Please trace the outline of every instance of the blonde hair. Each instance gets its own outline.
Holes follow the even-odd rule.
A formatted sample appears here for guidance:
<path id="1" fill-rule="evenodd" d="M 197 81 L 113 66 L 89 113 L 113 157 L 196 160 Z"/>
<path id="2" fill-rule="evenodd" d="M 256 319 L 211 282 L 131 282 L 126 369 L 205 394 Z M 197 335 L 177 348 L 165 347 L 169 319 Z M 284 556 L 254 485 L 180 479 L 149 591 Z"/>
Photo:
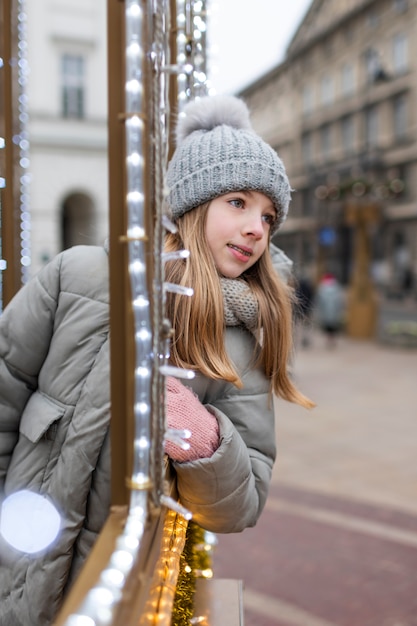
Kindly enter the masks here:
<path id="1" fill-rule="evenodd" d="M 168 233 L 164 249 L 169 252 L 185 249 L 190 250 L 190 259 L 172 261 L 166 264 L 165 279 L 170 282 L 194 288 L 194 295 L 190 298 L 167 292 L 167 315 L 174 327 L 174 337 L 171 348 L 171 362 L 179 367 L 198 370 L 209 378 L 226 380 L 242 388 L 240 378 L 226 351 L 224 338 L 225 328 L 223 298 L 219 276 L 205 234 L 206 218 L 209 202 L 186 213 L 178 220 L 176 233 Z M 287 366 L 292 350 L 292 289 L 281 280 L 273 266 L 268 247 L 263 255 L 241 278 L 245 279 L 258 302 L 259 312 L 258 332 L 262 330 L 263 341 L 254 354 L 254 366 L 261 365 L 271 382 L 271 391 L 289 401 L 311 408 L 314 404 L 296 389 L 289 376 Z"/>

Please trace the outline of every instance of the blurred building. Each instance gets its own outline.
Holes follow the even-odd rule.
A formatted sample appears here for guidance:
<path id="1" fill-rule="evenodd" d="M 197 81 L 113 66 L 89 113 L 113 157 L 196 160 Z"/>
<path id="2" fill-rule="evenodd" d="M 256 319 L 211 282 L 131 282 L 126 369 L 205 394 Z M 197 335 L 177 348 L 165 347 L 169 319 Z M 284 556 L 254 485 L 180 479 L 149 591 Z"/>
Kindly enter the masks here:
<path id="1" fill-rule="evenodd" d="M 286 165 L 294 191 L 290 216 L 275 240 L 294 260 L 298 270 L 313 269 L 316 274 L 332 271 L 346 284 L 350 279 L 355 254 L 354 247 L 355 232 L 359 226 L 366 231 L 370 270 L 375 280 L 387 292 L 405 288 L 417 274 L 417 0 L 314 0 L 290 44 L 284 61 L 240 93 L 251 108 L 254 128 L 276 148 Z"/>
<path id="2" fill-rule="evenodd" d="M 32 274 L 36 272 L 41 266 L 59 251 L 74 244 L 94 244 L 103 242 L 108 230 L 107 131 L 106 0 L 38 0 L 26 3 L 27 39 L 26 55 L 29 69 L 27 80 L 28 112 L 28 131 L 30 146 L 30 189 Z"/>

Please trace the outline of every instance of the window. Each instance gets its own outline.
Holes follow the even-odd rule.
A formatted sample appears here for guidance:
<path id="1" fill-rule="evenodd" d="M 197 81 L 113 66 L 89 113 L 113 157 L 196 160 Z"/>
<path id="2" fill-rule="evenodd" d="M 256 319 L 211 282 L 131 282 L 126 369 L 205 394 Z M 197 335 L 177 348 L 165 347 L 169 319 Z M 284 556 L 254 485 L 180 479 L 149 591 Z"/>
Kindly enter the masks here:
<path id="1" fill-rule="evenodd" d="M 302 189 L 302 204 L 301 215 L 306 216 L 312 216 L 314 213 L 315 201 L 313 192 L 312 188 Z"/>
<path id="2" fill-rule="evenodd" d="M 394 11 L 397 13 L 401 13 L 405 12 L 408 8 L 408 0 L 394 0 Z"/>
<path id="3" fill-rule="evenodd" d="M 313 91 L 311 87 L 312 86 L 306 86 L 303 88 L 302 99 L 303 114 L 306 115 L 310 114 L 313 110 L 314 101 L 313 100 Z"/>
<path id="4" fill-rule="evenodd" d="M 327 160 L 329 159 L 331 151 L 331 128 L 329 124 L 327 124 L 322 127 L 320 132 L 321 144 L 321 152 L 324 159 Z"/>
<path id="5" fill-rule="evenodd" d="M 84 58 L 80 55 L 76 55 L 64 54 L 61 59 L 62 103 L 62 115 L 66 118 L 84 118 L 84 101 L 85 97 L 84 80 Z"/>
<path id="6" fill-rule="evenodd" d="M 369 107 L 365 113 L 365 135 L 368 148 L 377 146 L 378 142 L 378 111 L 377 107 Z"/>
<path id="7" fill-rule="evenodd" d="M 353 65 L 349 63 L 345 63 L 342 68 L 341 84 L 342 90 L 342 95 L 346 96 L 354 93 L 354 70 Z"/>
<path id="8" fill-rule="evenodd" d="M 313 151 L 312 138 L 311 134 L 305 134 L 302 138 L 302 151 L 303 161 L 306 166 L 312 164 L 313 158 Z"/>
<path id="9" fill-rule="evenodd" d="M 408 68 L 408 41 L 406 35 L 402 33 L 396 34 L 393 39 L 393 67 L 394 73 L 398 74 L 405 72 Z"/>
<path id="10" fill-rule="evenodd" d="M 393 125 L 394 135 L 395 139 L 399 140 L 403 140 L 407 135 L 407 101 L 405 95 L 401 95 L 394 99 L 393 106 Z"/>
<path id="11" fill-rule="evenodd" d="M 313 208 L 314 204 L 311 200 L 311 190 L 309 189 L 303 189 L 301 192 L 301 215 L 311 215 L 313 212 Z"/>
<path id="12" fill-rule="evenodd" d="M 375 29 L 379 24 L 379 15 L 377 11 L 376 10 L 372 10 L 368 13 L 367 18 L 367 23 L 370 29 Z"/>
<path id="13" fill-rule="evenodd" d="M 352 115 L 350 115 L 343 118 L 341 124 L 342 136 L 342 140 L 344 152 L 348 155 L 353 153 L 354 149 L 355 141 L 354 130 L 354 119 Z"/>
<path id="14" fill-rule="evenodd" d="M 324 105 L 329 105 L 333 103 L 334 97 L 334 89 L 333 80 L 330 75 L 326 74 L 322 79 L 321 84 L 321 103 Z"/>
<path id="15" fill-rule="evenodd" d="M 380 57 L 378 51 L 373 48 L 368 48 L 365 53 L 365 60 L 366 74 L 368 82 L 371 83 L 375 82 L 378 78 L 382 68 L 381 67 Z"/>
<path id="16" fill-rule="evenodd" d="M 353 25 L 347 25 L 344 30 L 344 34 L 345 40 L 348 45 L 352 44 L 353 41 L 355 36 L 355 32 L 352 26 Z"/>

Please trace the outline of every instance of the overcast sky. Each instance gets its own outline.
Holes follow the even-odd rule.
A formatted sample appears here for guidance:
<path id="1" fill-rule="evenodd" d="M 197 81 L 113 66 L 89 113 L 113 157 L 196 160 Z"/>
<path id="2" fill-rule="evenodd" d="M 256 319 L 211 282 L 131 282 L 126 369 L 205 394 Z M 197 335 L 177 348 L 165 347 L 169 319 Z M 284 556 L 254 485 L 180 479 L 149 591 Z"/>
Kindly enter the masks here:
<path id="1" fill-rule="evenodd" d="M 311 4 L 313 0 L 208 0 L 208 6 L 211 16 L 208 23 L 209 53 L 209 77 L 217 93 L 233 93 L 244 87 L 283 60 L 286 48 Z"/>

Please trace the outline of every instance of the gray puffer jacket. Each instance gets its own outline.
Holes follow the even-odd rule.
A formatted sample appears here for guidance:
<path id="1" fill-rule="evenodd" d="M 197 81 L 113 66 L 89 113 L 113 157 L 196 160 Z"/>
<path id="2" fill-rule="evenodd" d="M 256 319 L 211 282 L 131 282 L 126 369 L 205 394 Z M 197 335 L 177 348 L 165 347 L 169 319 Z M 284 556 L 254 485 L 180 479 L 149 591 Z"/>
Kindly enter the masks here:
<path id="1" fill-rule="evenodd" d="M 110 503 L 109 402 L 109 355 L 108 258 L 104 248 L 79 246 L 61 253 L 15 296 L 0 318 L 0 499 L 23 488 L 44 495 L 55 505 L 61 516 L 61 531 L 52 547 L 34 555 L 19 553 L 0 538 L 0 626 L 46 626 L 51 623 L 71 582 L 80 569 L 107 517 Z M 255 524 L 265 504 L 275 453 L 274 417 L 268 382 L 262 372 L 251 367 L 255 339 L 242 327 L 231 327 L 226 330 L 227 348 L 242 377 L 244 388 L 239 390 L 231 384 L 198 376 L 190 383 L 200 399 L 216 415 L 220 425 L 221 445 L 211 458 L 175 465 L 181 502 L 192 511 L 196 522 L 215 532 L 236 532 Z"/>

